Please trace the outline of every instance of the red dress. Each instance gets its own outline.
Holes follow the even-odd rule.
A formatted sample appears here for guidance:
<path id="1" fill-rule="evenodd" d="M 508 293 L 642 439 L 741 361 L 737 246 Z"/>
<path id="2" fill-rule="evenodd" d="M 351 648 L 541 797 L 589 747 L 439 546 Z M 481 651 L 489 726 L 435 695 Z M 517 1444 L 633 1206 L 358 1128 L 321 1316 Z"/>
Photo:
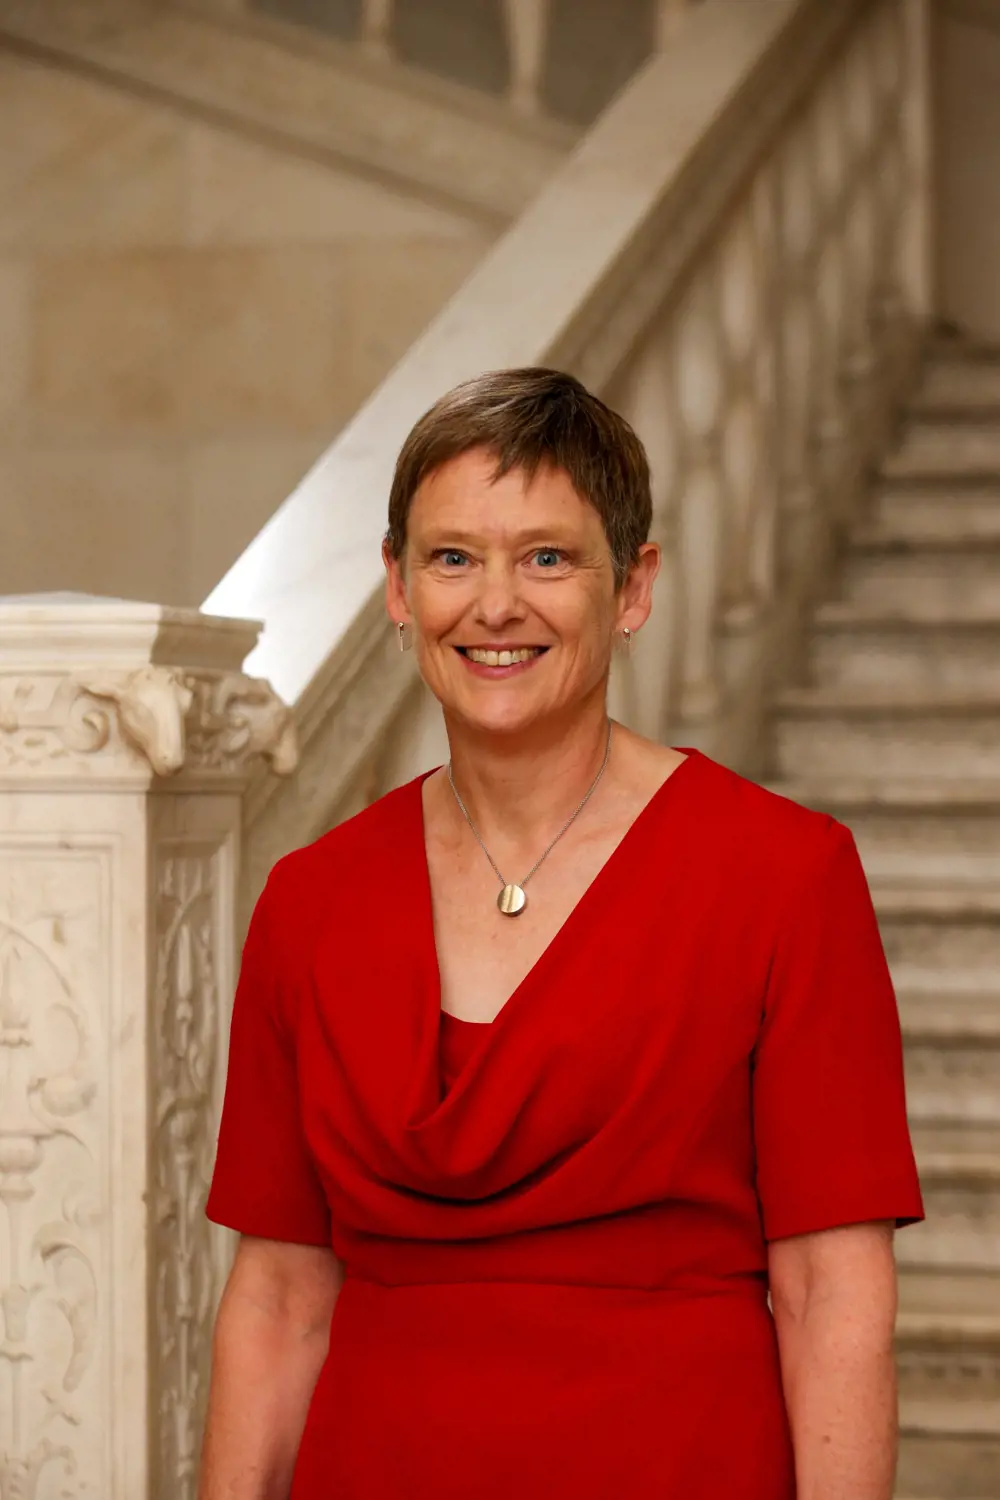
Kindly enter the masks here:
<path id="1" fill-rule="evenodd" d="M 296 1466 L 291 1500 L 708 1500 L 792 1500 L 795 1480 L 774 1328 L 767 1301 L 767 1240 L 854 1222 L 923 1216 L 906 1119 L 898 1015 L 868 891 L 850 832 L 833 820 L 771 794 L 692 751 L 653 798 L 493 1024 L 478 1026 L 442 1019 L 418 778 L 276 866 L 256 910 L 243 954 L 210 1218 L 253 1235 L 333 1247 L 347 1269 Z"/>

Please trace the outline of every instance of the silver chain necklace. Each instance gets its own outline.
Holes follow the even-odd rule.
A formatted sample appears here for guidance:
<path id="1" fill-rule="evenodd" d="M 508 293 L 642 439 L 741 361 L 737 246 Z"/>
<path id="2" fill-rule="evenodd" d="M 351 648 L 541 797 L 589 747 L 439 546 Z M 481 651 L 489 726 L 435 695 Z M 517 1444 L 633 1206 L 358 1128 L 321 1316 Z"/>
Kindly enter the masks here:
<path id="1" fill-rule="evenodd" d="M 447 768 L 448 779 L 458 805 L 500 882 L 502 888 L 497 899 L 497 906 L 504 915 L 511 916 L 517 915 L 525 908 L 527 901 L 524 888 L 528 881 L 581 812 L 592 795 L 605 771 L 610 755 L 613 724 L 609 719 L 607 742 L 604 757 L 597 775 L 580 803 L 545 849 L 539 858 L 519 883 L 508 883 L 494 861 L 480 835 L 454 783 L 450 759 Z"/>

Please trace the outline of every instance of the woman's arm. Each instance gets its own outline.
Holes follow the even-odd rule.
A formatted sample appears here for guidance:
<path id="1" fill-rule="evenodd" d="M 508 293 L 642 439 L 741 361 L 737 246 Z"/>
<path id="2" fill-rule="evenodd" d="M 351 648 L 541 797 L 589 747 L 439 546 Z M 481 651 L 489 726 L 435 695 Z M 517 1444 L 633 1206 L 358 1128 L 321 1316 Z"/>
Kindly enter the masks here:
<path id="1" fill-rule="evenodd" d="M 214 1332 L 212 1374 L 198 1500 L 287 1500 L 295 1461 L 313 1389 L 327 1352 L 330 1321 L 343 1277 L 341 1265 L 329 1249 L 243 1237 L 221 1301 Z"/>
<path id="2" fill-rule="evenodd" d="M 893 1342 L 897 1297 L 892 1224 L 871 1222 L 773 1241 L 768 1249 L 771 1297 L 779 1344 L 784 1390 L 794 1444 L 798 1500 L 891 1500 L 897 1455 L 897 1384 Z"/>

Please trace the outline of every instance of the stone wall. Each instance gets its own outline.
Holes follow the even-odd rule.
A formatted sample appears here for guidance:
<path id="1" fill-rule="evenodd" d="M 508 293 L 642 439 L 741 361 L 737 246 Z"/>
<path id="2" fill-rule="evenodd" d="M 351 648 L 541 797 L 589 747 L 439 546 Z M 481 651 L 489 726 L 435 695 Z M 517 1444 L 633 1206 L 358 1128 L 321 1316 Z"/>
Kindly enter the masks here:
<path id="1" fill-rule="evenodd" d="M 0 51 L 0 594 L 67 588 L 182 604 L 199 602 L 478 260 L 493 236 L 481 223 L 373 180 L 274 149 L 96 81 Z"/>

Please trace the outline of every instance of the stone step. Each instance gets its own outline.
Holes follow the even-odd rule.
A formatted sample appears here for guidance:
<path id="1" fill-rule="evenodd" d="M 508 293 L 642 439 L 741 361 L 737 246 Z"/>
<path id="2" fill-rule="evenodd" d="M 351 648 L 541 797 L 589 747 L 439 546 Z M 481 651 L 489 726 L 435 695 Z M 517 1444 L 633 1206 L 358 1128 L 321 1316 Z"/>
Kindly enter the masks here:
<path id="1" fill-rule="evenodd" d="M 871 882 L 876 907 L 881 921 L 886 922 L 896 919 L 911 921 L 924 917 L 937 922 L 941 926 L 965 926 L 971 921 L 983 921 L 989 924 L 1000 925 L 1000 889 L 996 885 L 970 881 L 965 883 L 924 881 L 908 873 L 902 878 L 881 877 Z"/>
<path id="2" fill-rule="evenodd" d="M 975 1500 L 1000 1495 L 1000 1403 L 989 1399 L 907 1397 L 900 1400 L 900 1451 L 896 1482 L 897 1493 L 918 1500 Z"/>
<path id="3" fill-rule="evenodd" d="M 881 481 L 874 486 L 869 510 L 852 528 L 851 537 L 861 545 L 890 544 L 926 545 L 938 543 L 949 545 L 954 536 L 969 540 L 1000 541 L 1000 483 L 972 488 L 951 486 L 945 478 L 915 488 L 912 484 Z"/>
<path id="4" fill-rule="evenodd" d="M 901 1398 L 1000 1399 L 1000 1272 L 960 1271 L 950 1268 L 934 1271 L 916 1271 L 901 1267 L 899 1273 L 899 1306 L 896 1330 L 896 1348 Z M 910 1232 L 909 1228 L 900 1235 L 897 1244 Z"/>
<path id="5" fill-rule="evenodd" d="M 833 775 L 871 776 L 874 767 L 885 780 L 900 778 L 951 780 L 1000 778 L 1000 702 L 995 695 L 980 697 L 963 693 L 933 695 L 897 690 L 892 696 L 869 690 L 803 689 L 787 691 L 778 697 L 773 739 L 777 772 L 781 779 Z"/>
<path id="6" fill-rule="evenodd" d="M 977 355 L 942 356 L 928 362 L 910 408 L 915 413 L 973 413 L 994 411 L 1000 418 L 1000 358 L 995 351 L 989 350 Z"/>
<path id="7" fill-rule="evenodd" d="M 1000 613 L 1000 546 L 987 541 L 967 542 L 956 538 L 949 548 L 936 543 L 931 547 L 874 546 L 853 548 L 846 557 L 841 578 L 841 602 L 861 610 L 877 611 L 884 616 L 921 620 L 962 619 L 996 622 Z"/>
<path id="8" fill-rule="evenodd" d="M 931 1457 L 935 1466 L 926 1484 L 929 1495 L 984 1495 L 976 1486 L 976 1471 L 990 1462 L 989 1446 L 995 1433 L 983 1415 L 1000 1403 L 1000 1272 L 957 1272 L 952 1267 L 936 1272 L 912 1271 L 900 1269 L 896 1348 L 900 1395 L 901 1471 L 897 1493 L 915 1494 L 917 1459 Z M 986 1454 L 975 1452 L 970 1473 L 965 1454 L 966 1443 L 980 1450 L 985 1440 Z M 897 1238 L 897 1246 L 912 1232 L 909 1228 Z"/>
<path id="9" fill-rule="evenodd" d="M 962 894 L 962 906 L 982 906 L 982 890 L 1000 889 L 1000 805 L 933 808 L 863 807 L 828 810 L 852 828 L 871 886 L 899 891 L 911 888 L 918 893 L 949 888 Z M 954 909 L 954 894 L 947 904 Z"/>
<path id="10" fill-rule="evenodd" d="M 885 608 L 837 603 L 823 606 L 818 612 L 810 642 L 810 669 L 815 684 L 822 688 L 891 693 L 895 688 L 926 694 L 987 696 L 994 693 L 1000 702 L 1000 611 L 991 619 L 964 619 L 961 609 L 933 612 L 933 600 L 917 593 L 892 613 Z"/>
<path id="11" fill-rule="evenodd" d="M 911 1130 L 927 1216 L 923 1223 L 907 1227 L 896 1239 L 898 1265 L 914 1269 L 958 1269 L 1000 1273 L 1000 1126 L 980 1123 L 968 1124 L 912 1121 Z"/>
<path id="12" fill-rule="evenodd" d="M 994 480 L 1000 478 L 1000 422 L 993 416 L 961 420 L 948 420 L 937 418 L 916 418 L 909 423 L 898 448 L 883 461 L 881 475 L 889 479 L 960 479 Z"/>
<path id="13" fill-rule="evenodd" d="M 896 989 L 904 1042 L 908 1111 L 913 1124 L 933 1122 L 1000 1125 L 1000 990 L 965 993 L 910 993 Z"/>
<path id="14" fill-rule="evenodd" d="M 1000 988 L 993 990 L 958 992 L 938 991 L 910 992 L 897 989 L 897 998 L 904 1037 L 910 1046 L 939 1045 L 967 1045 L 988 1049 L 1000 1047 Z"/>
<path id="15" fill-rule="evenodd" d="M 913 1142 L 923 1180 L 930 1185 L 945 1184 L 979 1187 L 990 1192 L 1000 1184 L 1000 1129 L 991 1125 L 969 1125 L 953 1122 L 924 1124 L 919 1122 L 913 1126 Z M 1000 1273 L 1000 1259 L 994 1268 Z"/>
<path id="16" fill-rule="evenodd" d="M 966 779 L 959 781 L 930 777 L 884 779 L 876 775 L 820 774 L 793 778 L 767 779 L 763 784 L 770 790 L 802 805 L 826 811 L 848 823 L 852 816 L 869 811 L 913 811 L 928 810 L 938 814 L 953 809 L 957 811 L 980 808 L 990 811 L 1000 805 L 1000 779 Z"/>
<path id="17" fill-rule="evenodd" d="M 912 1124 L 955 1123 L 1000 1125 L 1000 1036 L 988 1044 L 978 1039 L 963 1044 L 953 1039 L 916 1042 L 904 1035 L 904 1048 L 908 1111 Z"/>
<path id="18" fill-rule="evenodd" d="M 909 996 L 962 996 L 974 999 L 996 992 L 1000 975 L 1000 923 L 995 912 L 950 908 L 939 899 L 935 905 L 928 899 L 925 910 L 919 910 L 913 900 L 895 905 L 876 892 L 880 932 L 897 993 Z"/>

